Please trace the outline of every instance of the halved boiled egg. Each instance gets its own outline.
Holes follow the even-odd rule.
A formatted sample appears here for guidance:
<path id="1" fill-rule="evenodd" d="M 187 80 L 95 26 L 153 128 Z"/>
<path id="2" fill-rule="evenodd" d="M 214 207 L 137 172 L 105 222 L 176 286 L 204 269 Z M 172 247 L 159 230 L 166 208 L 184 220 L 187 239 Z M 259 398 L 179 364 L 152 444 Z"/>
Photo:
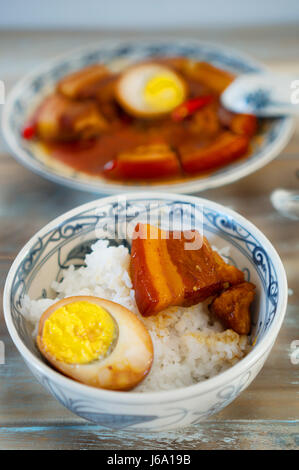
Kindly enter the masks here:
<path id="1" fill-rule="evenodd" d="M 185 101 L 187 92 L 186 85 L 183 79 L 173 70 L 163 65 L 156 63 L 144 63 L 129 68 L 121 75 L 117 82 L 115 90 L 116 98 L 120 105 L 130 114 L 134 116 L 147 118 L 159 116 L 170 112 L 184 101 Z"/>
<path id="2" fill-rule="evenodd" d="M 78 381 L 95 387 L 113 390 L 127 390 L 134 387 L 143 380 L 150 370 L 153 359 L 153 345 L 149 334 L 145 327 L 135 314 L 124 307 L 114 302 L 90 296 L 76 296 L 63 299 L 53 305 L 44 312 L 40 320 L 37 341 L 38 347 L 41 353 L 54 367 L 68 376 Z"/>

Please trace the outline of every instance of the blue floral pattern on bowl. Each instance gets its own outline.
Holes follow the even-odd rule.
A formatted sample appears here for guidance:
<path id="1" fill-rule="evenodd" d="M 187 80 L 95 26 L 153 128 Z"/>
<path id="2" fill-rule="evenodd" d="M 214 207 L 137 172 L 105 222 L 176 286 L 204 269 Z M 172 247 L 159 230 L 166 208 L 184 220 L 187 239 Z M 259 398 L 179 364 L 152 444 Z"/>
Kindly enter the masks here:
<path id="1" fill-rule="evenodd" d="M 124 197 L 112 197 L 92 202 L 73 210 L 42 229 L 28 244 L 17 258 L 8 276 L 4 298 L 5 317 L 12 337 L 34 375 L 59 401 L 76 414 L 98 424 L 115 429 L 138 430 L 159 430 L 195 423 L 219 411 L 233 401 L 258 373 L 271 349 L 284 314 L 287 292 L 284 270 L 274 249 L 258 230 L 239 215 L 207 200 L 183 196 L 146 193 Z M 103 391 L 74 382 L 58 373 L 45 364 L 36 347 L 29 326 L 21 315 L 20 308 L 22 297 L 27 293 L 32 299 L 51 295 L 51 281 L 63 277 L 63 272 L 70 264 L 81 265 L 93 242 L 104 228 L 104 238 L 110 238 L 110 227 L 115 228 L 115 224 L 109 224 L 117 217 L 117 237 L 110 242 L 116 244 L 123 243 L 130 248 L 130 242 L 125 229 L 126 224 L 134 224 L 150 215 L 166 213 L 171 217 L 179 218 L 187 211 L 192 229 L 201 214 L 204 234 L 218 247 L 230 246 L 230 259 L 258 286 L 251 340 L 254 347 L 247 357 L 228 370 L 211 379 L 193 386 L 172 391 L 147 394 Z M 260 351 L 255 357 L 255 350 Z"/>

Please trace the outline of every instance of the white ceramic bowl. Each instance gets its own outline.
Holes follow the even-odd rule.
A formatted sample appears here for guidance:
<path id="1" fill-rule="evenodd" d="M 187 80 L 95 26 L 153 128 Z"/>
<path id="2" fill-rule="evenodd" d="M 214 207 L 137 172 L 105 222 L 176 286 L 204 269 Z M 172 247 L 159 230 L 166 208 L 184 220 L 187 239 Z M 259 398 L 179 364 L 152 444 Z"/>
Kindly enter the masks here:
<path id="1" fill-rule="evenodd" d="M 109 181 L 99 176 L 93 177 L 77 171 L 50 158 L 39 147 L 21 138 L 21 131 L 28 116 L 44 95 L 49 93 L 61 77 L 75 70 L 97 62 L 103 62 L 118 70 L 133 61 L 142 60 L 149 57 L 183 56 L 206 61 L 236 74 L 260 72 L 266 70 L 262 65 L 246 56 L 228 48 L 195 40 L 181 38 L 180 40 L 148 40 L 135 42 L 102 41 L 96 46 L 82 49 L 50 61 L 39 69 L 19 82 L 14 88 L 7 99 L 3 111 L 3 135 L 13 155 L 24 165 L 33 171 L 57 183 L 83 190 L 104 194 L 112 194 L 131 191 L 143 191 L 146 186 L 132 183 L 120 183 Z M 265 165 L 279 154 L 290 138 L 293 127 L 293 120 L 289 117 L 283 117 L 278 119 L 267 120 L 252 143 L 252 151 L 249 157 L 245 159 L 241 159 L 210 174 L 181 182 L 155 184 L 148 182 L 147 186 L 152 185 L 153 190 L 180 193 L 192 193 L 227 184 L 235 181 L 257 170 Z"/>
<path id="2" fill-rule="evenodd" d="M 285 315 L 287 300 L 287 282 L 284 268 L 278 255 L 269 241 L 258 229 L 243 217 L 229 209 L 210 201 L 194 197 L 152 192 L 104 198 L 78 207 L 57 218 L 34 235 L 17 256 L 8 274 L 4 294 L 4 310 L 6 323 L 13 341 L 34 375 L 62 404 L 80 416 L 110 428 L 132 430 L 159 430 L 193 424 L 219 411 L 231 402 L 250 384 L 262 367 L 274 343 Z M 130 244 L 130 240 L 122 240 L 124 224 L 128 222 L 134 225 L 148 214 L 154 215 L 162 212 L 179 217 L 182 211 L 191 215 L 191 223 L 199 221 L 203 213 L 203 232 L 218 248 L 230 245 L 230 260 L 245 272 L 246 278 L 257 285 L 257 297 L 254 304 L 253 325 L 251 339 L 253 346 L 248 355 L 231 368 L 206 381 L 185 388 L 153 393 L 119 392 L 101 390 L 78 383 L 64 376 L 46 364 L 38 352 L 28 326 L 20 313 L 20 299 L 26 293 L 33 299 L 51 295 L 50 283 L 59 277 L 67 266 L 82 262 L 91 242 L 102 228 L 109 234 L 109 227 L 117 214 L 119 226 L 116 243 Z"/>

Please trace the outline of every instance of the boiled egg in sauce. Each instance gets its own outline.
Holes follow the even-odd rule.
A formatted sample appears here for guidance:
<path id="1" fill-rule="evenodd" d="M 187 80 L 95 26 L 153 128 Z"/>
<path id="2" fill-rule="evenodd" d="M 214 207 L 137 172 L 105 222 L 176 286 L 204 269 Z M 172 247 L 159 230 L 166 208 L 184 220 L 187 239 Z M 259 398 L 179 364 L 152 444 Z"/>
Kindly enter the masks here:
<path id="1" fill-rule="evenodd" d="M 170 112 L 184 101 L 187 94 L 185 81 L 175 71 L 163 65 L 156 63 L 143 63 L 145 64 L 136 65 L 129 68 L 121 75 L 117 82 L 115 92 L 116 98 L 120 105 L 130 114 L 137 117 L 150 118 L 157 117 Z"/>
<path id="2" fill-rule="evenodd" d="M 90 296 L 76 296 L 63 299 L 53 305 L 44 312 L 40 320 L 37 341 L 38 347 L 41 353 L 57 370 L 78 381 L 91 386 L 112 390 L 128 390 L 134 387 L 143 380 L 150 370 L 153 359 L 153 345 L 149 334 L 145 327 L 135 314 L 124 307 L 114 302 Z"/>

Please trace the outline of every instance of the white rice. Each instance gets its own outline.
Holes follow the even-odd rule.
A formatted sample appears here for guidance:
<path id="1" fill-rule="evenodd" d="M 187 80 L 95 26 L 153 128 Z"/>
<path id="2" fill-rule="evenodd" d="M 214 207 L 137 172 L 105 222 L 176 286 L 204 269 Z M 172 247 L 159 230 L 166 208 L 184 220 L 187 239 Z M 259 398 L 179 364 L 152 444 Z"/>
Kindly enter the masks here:
<path id="1" fill-rule="evenodd" d="M 56 299 L 48 299 L 32 300 L 27 296 L 23 299 L 22 312 L 26 319 L 34 325 L 33 335 L 36 336 L 38 323 L 43 312 L 52 304 L 62 298 L 77 295 L 89 295 L 101 297 L 119 303 L 132 311 L 143 321 L 151 336 L 154 347 L 154 360 L 152 368 L 148 376 L 134 391 L 151 392 L 172 389 L 187 386 L 214 376 L 239 361 L 248 352 L 249 344 L 247 336 L 241 336 L 231 330 L 225 330 L 219 322 L 211 319 L 208 309 L 207 302 L 189 308 L 171 307 L 155 316 L 144 318 L 139 314 L 134 297 L 134 292 L 128 272 L 130 257 L 128 249 L 123 246 L 115 247 L 108 247 L 108 242 L 100 240 L 93 245 L 91 254 L 87 255 L 85 259 L 86 265 L 76 270 L 72 265 L 64 273 L 64 278 L 61 283 L 53 282 L 52 287 L 57 293 Z"/>

